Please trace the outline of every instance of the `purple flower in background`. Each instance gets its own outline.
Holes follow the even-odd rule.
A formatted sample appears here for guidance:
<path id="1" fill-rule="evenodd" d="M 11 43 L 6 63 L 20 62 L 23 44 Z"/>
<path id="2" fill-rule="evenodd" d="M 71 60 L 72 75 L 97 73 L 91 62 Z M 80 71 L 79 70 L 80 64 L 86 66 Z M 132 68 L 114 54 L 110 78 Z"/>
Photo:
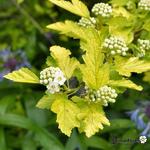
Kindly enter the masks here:
<path id="1" fill-rule="evenodd" d="M 29 67 L 31 66 L 29 62 L 28 61 L 26 54 L 24 52 L 20 50 L 14 51 L 8 50 L 10 49 L 6 49 L 1 51 L 0 52 L 0 81 L 2 81 L 4 75 L 6 75 L 6 74 L 15 70 L 17 70 L 21 68 L 22 67 Z"/>
<path id="2" fill-rule="evenodd" d="M 141 103 L 140 103 L 136 109 L 127 113 L 130 117 L 132 121 L 134 121 L 137 127 L 137 129 L 141 130 L 141 135 L 145 136 L 150 137 L 150 103 L 149 101 L 145 101 Z"/>

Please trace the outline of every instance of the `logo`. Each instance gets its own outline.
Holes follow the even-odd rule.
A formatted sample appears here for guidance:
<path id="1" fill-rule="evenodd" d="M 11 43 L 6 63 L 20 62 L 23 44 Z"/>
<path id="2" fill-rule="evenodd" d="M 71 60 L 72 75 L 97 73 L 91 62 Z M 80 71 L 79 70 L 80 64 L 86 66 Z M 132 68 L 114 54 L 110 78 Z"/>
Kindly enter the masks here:
<path id="1" fill-rule="evenodd" d="M 141 143 L 142 144 L 146 143 L 147 139 L 146 136 L 141 136 L 140 135 L 139 140 Z"/>

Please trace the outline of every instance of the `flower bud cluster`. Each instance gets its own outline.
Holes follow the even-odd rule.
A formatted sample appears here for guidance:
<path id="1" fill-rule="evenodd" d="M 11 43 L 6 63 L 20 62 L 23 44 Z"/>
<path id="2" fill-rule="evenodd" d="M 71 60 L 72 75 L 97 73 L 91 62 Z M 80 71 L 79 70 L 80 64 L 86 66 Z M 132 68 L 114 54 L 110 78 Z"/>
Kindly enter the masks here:
<path id="1" fill-rule="evenodd" d="M 93 15 L 94 13 L 97 17 L 99 15 L 103 17 L 110 17 L 112 12 L 112 7 L 108 4 L 102 3 L 98 3 L 94 5 L 92 9 Z"/>
<path id="2" fill-rule="evenodd" d="M 140 0 L 138 4 L 139 9 L 144 10 L 150 11 L 150 0 Z"/>
<path id="3" fill-rule="evenodd" d="M 139 48 L 138 57 L 144 57 L 146 52 L 146 51 L 150 50 L 150 40 L 145 40 L 139 39 L 137 40 Z"/>
<path id="4" fill-rule="evenodd" d="M 80 26 L 87 27 L 95 27 L 96 21 L 97 20 L 93 17 L 87 18 L 82 17 L 79 21 L 78 23 Z"/>
<path id="5" fill-rule="evenodd" d="M 118 96 L 115 89 L 112 88 L 107 86 L 107 85 L 104 86 L 100 88 L 100 89 L 96 91 L 96 90 L 87 89 L 87 92 L 89 95 L 90 100 L 94 102 L 103 102 L 101 103 L 105 106 L 109 106 L 108 105 L 109 102 L 113 103 L 117 100 L 114 99 Z"/>
<path id="6" fill-rule="evenodd" d="M 60 86 L 64 84 L 66 80 L 66 79 L 62 71 L 57 67 L 56 68 L 54 67 L 50 67 L 48 68 L 47 68 L 40 72 L 40 83 L 46 85 L 47 88 L 50 93 L 53 94 L 60 91 Z"/>
<path id="7" fill-rule="evenodd" d="M 149 50 L 150 50 L 150 40 L 146 40 L 138 39 L 138 43 L 139 47 L 141 50 L 146 50 L 144 51 Z"/>
<path id="8" fill-rule="evenodd" d="M 110 53 L 113 55 L 119 54 L 123 56 L 126 56 L 127 54 L 128 48 L 124 40 L 121 38 L 115 36 L 111 36 L 111 37 L 105 39 L 104 42 L 103 47 L 104 47 L 110 50 Z"/>

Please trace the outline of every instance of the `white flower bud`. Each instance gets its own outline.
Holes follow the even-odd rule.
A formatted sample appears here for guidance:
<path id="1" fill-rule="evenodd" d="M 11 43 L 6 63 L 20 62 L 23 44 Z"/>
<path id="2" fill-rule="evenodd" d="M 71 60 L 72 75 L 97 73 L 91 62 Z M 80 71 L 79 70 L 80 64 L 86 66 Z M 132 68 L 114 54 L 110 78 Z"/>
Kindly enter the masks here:
<path id="1" fill-rule="evenodd" d="M 110 51 L 111 55 L 114 55 L 119 54 L 123 56 L 125 56 L 128 54 L 126 53 L 128 50 L 128 46 L 127 48 L 126 44 L 123 39 L 122 39 L 118 37 L 112 36 L 110 37 L 105 39 L 103 45 L 103 47 L 108 49 Z"/>
<path id="2" fill-rule="evenodd" d="M 98 3 L 94 5 L 92 9 L 93 15 L 94 13 L 97 17 L 99 15 L 103 17 L 110 17 L 112 12 L 112 7 L 110 5 L 103 3 Z"/>
<path id="3" fill-rule="evenodd" d="M 150 11 L 150 0 L 140 0 L 138 4 L 138 8 L 142 10 Z"/>
<path id="4" fill-rule="evenodd" d="M 96 21 L 97 20 L 93 17 L 87 18 L 82 17 L 79 21 L 78 23 L 80 26 L 87 27 L 87 28 L 90 27 L 95 27 Z"/>

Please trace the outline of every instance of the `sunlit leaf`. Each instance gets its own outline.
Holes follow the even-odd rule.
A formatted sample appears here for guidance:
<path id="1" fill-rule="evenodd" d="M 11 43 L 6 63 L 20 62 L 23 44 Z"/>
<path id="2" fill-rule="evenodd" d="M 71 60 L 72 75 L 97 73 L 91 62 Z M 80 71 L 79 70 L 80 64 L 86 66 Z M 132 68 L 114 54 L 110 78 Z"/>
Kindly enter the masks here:
<path id="1" fill-rule="evenodd" d="M 54 4 L 67 10 L 70 11 L 70 12 L 83 17 L 89 17 L 90 15 L 90 14 L 86 5 L 82 2 L 78 0 L 72 0 L 71 2 L 64 0 L 50 0 L 50 2 L 52 2 Z"/>
<path id="2" fill-rule="evenodd" d="M 58 46 L 53 46 L 50 48 L 51 54 L 56 61 L 57 61 L 58 65 L 64 73 L 67 78 L 69 79 L 72 75 L 74 71 L 78 66 L 79 63 L 78 62 L 75 58 L 72 57 L 71 59 L 70 56 L 71 55 L 70 51 L 62 47 Z"/>
<path id="3" fill-rule="evenodd" d="M 142 87 L 137 85 L 130 80 L 110 80 L 109 83 L 109 85 L 116 87 L 124 87 L 134 89 L 140 91 L 143 89 Z"/>
<path id="4" fill-rule="evenodd" d="M 115 58 L 115 63 L 116 71 L 118 71 L 120 75 L 123 75 L 128 77 L 132 75 L 131 74 L 132 72 L 139 73 L 145 72 L 149 70 L 150 70 L 150 62 L 142 60 L 138 60 L 140 59 L 136 57 L 124 58 L 126 57 L 119 57 L 119 56 Z"/>
<path id="5" fill-rule="evenodd" d="M 39 78 L 31 71 L 27 68 L 22 68 L 16 71 L 13 71 L 13 72 L 6 75 L 4 77 L 10 80 L 17 82 L 32 83 L 39 83 Z"/>
<path id="6" fill-rule="evenodd" d="M 76 116 L 80 111 L 80 110 L 77 106 L 76 104 L 69 100 L 68 100 L 67 96 L 63 95 L 59 95 L 61 96 L 56 97 L 56 99 L 53 103 L 51 109 L 53 112 L 57 114 L 57 121 L 59 125 L 60 130 L 65 134 L 68 136 L 70 136 L 71 132 L 74 127 L 79 127 L 80 124 L 79 123 L 78 118 L 77 120 Z"/>

